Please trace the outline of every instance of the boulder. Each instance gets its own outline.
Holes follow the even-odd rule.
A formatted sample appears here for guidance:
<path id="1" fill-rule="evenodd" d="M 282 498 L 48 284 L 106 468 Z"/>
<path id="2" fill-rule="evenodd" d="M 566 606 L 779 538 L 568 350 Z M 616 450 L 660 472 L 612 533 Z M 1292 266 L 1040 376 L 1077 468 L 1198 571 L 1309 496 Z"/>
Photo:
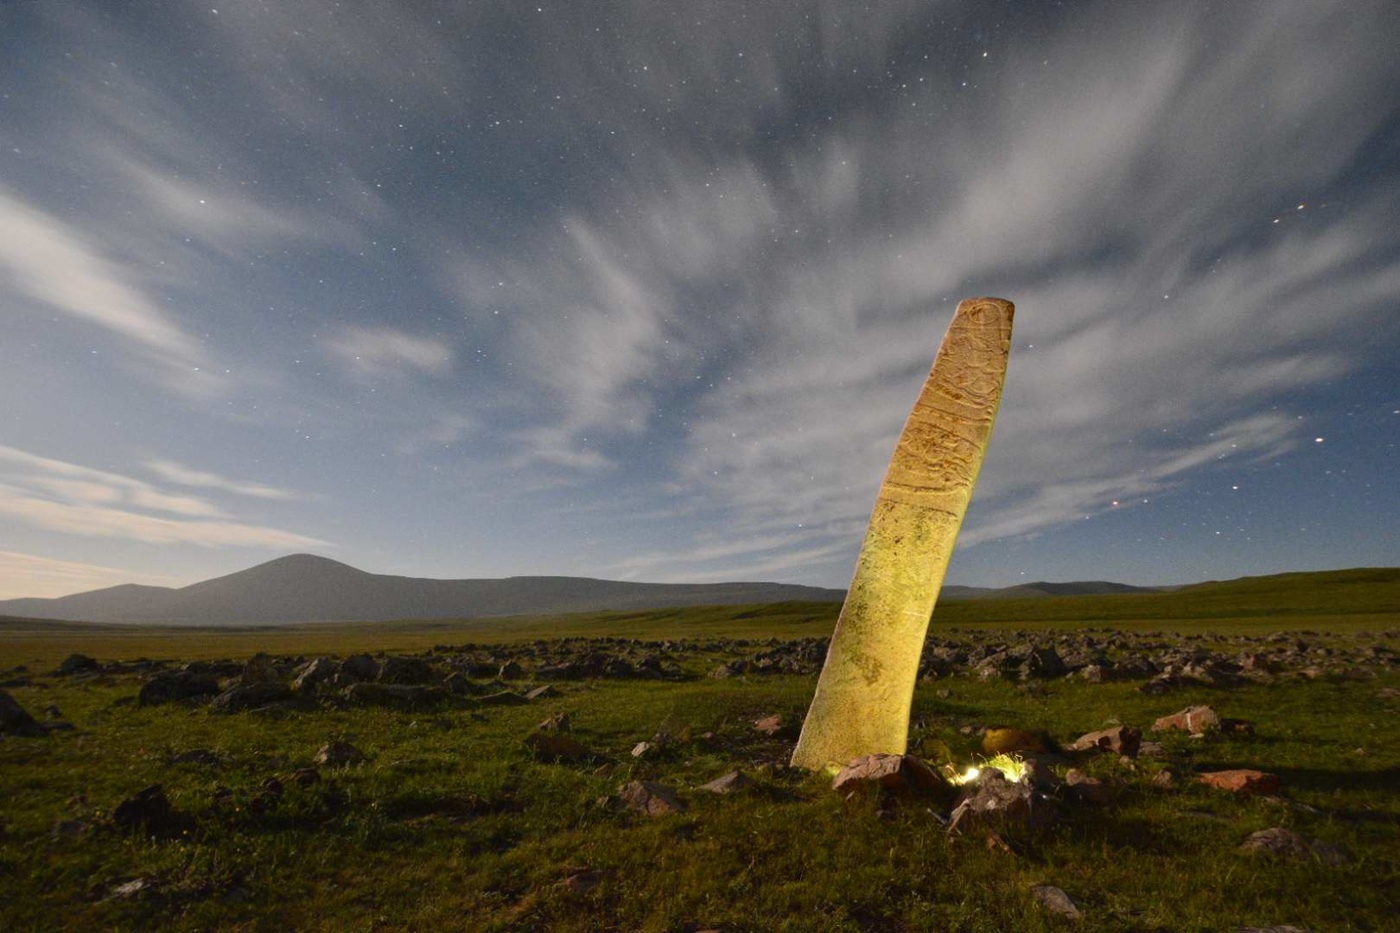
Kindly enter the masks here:
<path id="1" fill-rule="evenodd" d="M 263 652 L 259 652 L 246 661 L 240 675 L 240 684 L 247 686 L 269 683 L 279 683 L 282 679 L 272 658 Z"/>
<path id="2" fill-rule="evenodd" d="M 1209 786 L 1243 795 L 1277 795 L 1281 789 L 1281 781 L 1278 775 L 1250 769 L 1231 769 L 1214 772 L 1207 772 L 1196 775 L 1200 782 Z"/>
<path id="3" fill-rule="evenodd" d="M 1156 719 L 1150 730 L 1156 732 L 1171 730 L 1181 730 L 1193 735 L 1202 735 L 1209 731 L 1218 729 L 1220 725 L 1220 717 L 1211 707 L 1202 705 L 1188 707 L 1178 712 Z"/>
<path id="4" fill-rule="evenodd" d="M 344 692 L 345 698 L 352 704 L 362 706 L 378 706 L 410 711 L 430 709 L 442 704 L 448 697 L 447 689 L 441 687 L 416 685 L 361 682 L 350 685 Z"/>
<path id="5" fill-rule="evenodd" d="M 839 771 L 833 780 L 832 789 L 840 793 L 846 793 L 874 789 L 901 794 L 916 794 L 941 793 L 946 790 L 946 783 L 923 761 L 908 755 L 876 754 L 854 759 Z"/>
<path id="6" fill-rule="evenodd" d="M 292 689 L 302 693 L 310 693 L 315 691 L 320 685 L 329 681 L 337 672 L 339 665 L 329 658 L 323 656 L 312 659 L 298 669 L 293 680 Z"/>
<path id="7" fill-rule="evenodd" d="M 374 681 L 380 672 L 380 665 L 373 658 L 366 654 L 356 654 L 348 657 L 341 662 L 336 673 L 341 680 L 347 683 Z"/>
<path id="8" fill-rule="evenodd" d="M 0 690 L 0 734 L 4 734 L 20 736 L 41 737 L 47 734 L 34 718 L 26 711 L 4 690 Z"/>
<path id="9" fill-rule="evenodd" d="M 234 712 L 266 706 L 271 704 L 291 701 L 294 697 L 290 688 L 281 682 L 265 681 L 252 684 L 237 684 L 215 697 L 210 706 L 211 710 L 218 712 Z"/>
<path id="10" fill-rule="evenodd" d="M 431 667 L 424 659 L 400 656 L 389 656 L 384 659 L 379 669 L 377 680 L 381 684 L 417 686 L 429 683 L 433 676 Z"/>
<path id="11" fill-rule="evenodd" d="M 618 793 L 620 800 L 627 809 L 650 816 L 659 816 L 667 814 L 685 812 L 686 805 L 677 798 L 675 789 L 665 785 L 647 781 L 634 781 L 620 787 Z"/>
<path id="12" fill-rule="evenodd" d="M 58 667 L 54 673 L 61 676 L 67 676 L 76 674 L 96 672 L 100 669 L 100 665 L 95 659 L 79 653 L 69 655 Z"/>
<path id="13" fill-rule="evenodd" d="M 162 704 L 218 695 L 220 691 L 217 679 L 210 675 L 184 670 L 158 673 L 143 684 L 138 694 L 138 705 L 146 706 Z"/>

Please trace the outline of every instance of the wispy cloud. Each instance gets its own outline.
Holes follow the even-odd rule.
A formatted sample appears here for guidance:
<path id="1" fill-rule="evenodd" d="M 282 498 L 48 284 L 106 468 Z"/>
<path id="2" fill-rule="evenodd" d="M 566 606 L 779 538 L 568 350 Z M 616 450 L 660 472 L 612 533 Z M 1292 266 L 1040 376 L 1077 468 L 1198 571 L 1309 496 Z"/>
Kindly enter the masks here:
<path id="1" fill-rule="evenodd" d="M 295 492 L 258 483 L 235 480 L 211 472 L 194 469 L 170 460 L 151 460 L 146 463 L 147 468 L 169 482 L 184 486 L 209 488 L 257 498 L 277 500 L 288 500 L 300 498 Z"/>
<path id="2" fill-rule="evenodd" d="M 451 369 L 454 355 L 450 346 L 442 340 L 415 336 L 390 328 L 350 327 L 326 339 L 326 348 L 342 363 L 360 376 L 377 377 L 400 374 L 406 369 L 429 375 L 443 375 Z"/>
<path id="3" fill-rule="evenodd" d="M 327 543 L 312 537 L 245 522 L 204 498 L 169 493 L 137 479 L 35 455 L 10 447 L 0 446 L 0 516 L 43 530 L 88 537 L 116 538 L 155 544 L 193 544 L 208 547 L 231 546 L 279 549 L 323 545 Z"/>

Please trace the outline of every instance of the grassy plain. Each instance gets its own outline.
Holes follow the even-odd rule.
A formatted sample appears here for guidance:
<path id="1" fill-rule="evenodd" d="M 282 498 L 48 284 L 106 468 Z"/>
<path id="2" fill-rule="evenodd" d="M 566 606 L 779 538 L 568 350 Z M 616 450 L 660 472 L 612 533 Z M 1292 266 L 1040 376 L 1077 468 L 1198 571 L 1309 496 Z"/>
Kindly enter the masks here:
<path id="1" fill-rule="evenodd" d="M 0 929 L 435 930 L 1220 930 L 1285 923 L 1316 931 L 1395 929 L 1400 901 L 1400 674 L 1284 680 L 1223 690 L 1196 686 L 1147 697 L 1132 683 L 1048 682 L 1042 694 L 1010 681 L 951 677 L 919 685 L 910 750 L 966 763 L 976 759 L 979 726 L 1002 724 L 1044 729 L 1061 742 L 1118 721 L 1139 726 L 1195 702 L 1255 724 L 1254 735 L 1164 738 L 1168 761 L 1087 758 L 1077 765 L 1114 785 L 1111 803 L 1062 807 L 1059 821 L 1041 833 L 1005 833 L 1011 852 L 989 847 L 984 833 L 950 837 L 925 801 L 883 810 L 870 798 L 841 799 L 823 777 L 785 769 L 792 741 L 755 732 L 752 720 L 774 712 L 799 722 L 815 685 L 812 677 L 780 675 L 715 680 L 702 675 L 724 660 L 757 650 L 719 640 L 744 637 L 788 639 L 829 632 L 837 606 L 786 605 L 433 624 L 400 623 L 225 632 L 0 625 L 4 667 L 28 665 L 30 682 L 8 691 L 36 716 L 51 703 L 77 728 L 40 738 L 0 737 Z M 201 707 L 135 705 L 135 675 L 59 678 L 45 674 L 71 651 L 112 659 L 415 651 L 439 644 L 524 641 L 572 634 L 687 639 L 708 644 L 679 654 L 691 679 L 678 682 L 596 680 L 559 684 L 560 695 L 521 706 L 452 706 L 425 713 L 323 707 L 220 715 Z M 986 631 L 1094 626 L 1208 636 L 1308 631 L 1315 645 L 1372 643 L 1400 650 L 1399 573 L 1296 587 L 1240 584 L 1231 592 L 950 604 L 938 610 L 934 628 Z M 118 801 L 155 782 L 193 822 L 188 832 L 159 840 L 117 832 L 107 819 Z M 1247 834 L 1276 825 L 1344 849 L 1346 863 L 1252 857 L 1235 851 Z M 563 712 L 594 757 L 573 764 L 537 762 L 520 742 L 544 716 Z M 1189 781 L 1189 771 L 1254 766 L 1282 776 L 1285 802 L 1235 797 Z M 650 819 L 598 803 L 633 778 L 677 786 L 687 812 Z M 302 786 L 291 779 L 326 741 L 344 738 L 367 754 L 362 764 L 320 770 L 320 781 Z M 1038 907 L 1030 892 L 1040 882 L 1060 886 L 1080 904 L 1085 918 L 1075 925 Z M 753 779 L 752 789 L 727 798 L 693 788 L 736 767 Z M 629 749 L 662 730 L 675 739 L 659 758 L 633 759 Z M 127 899 L 112 895 L 118 884 L 154 878 L 153 890 Z M 1170 790 L 1151 780 L 1167 764 L 1186 775 Z M 193 749 L 209 755 L 176 763 Z"/>

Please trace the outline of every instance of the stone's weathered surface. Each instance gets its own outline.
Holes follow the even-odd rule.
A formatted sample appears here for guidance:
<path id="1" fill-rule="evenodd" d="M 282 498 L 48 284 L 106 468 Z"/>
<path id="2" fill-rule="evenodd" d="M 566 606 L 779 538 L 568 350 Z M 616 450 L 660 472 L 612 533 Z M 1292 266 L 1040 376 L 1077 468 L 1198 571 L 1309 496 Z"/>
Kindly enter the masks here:
<path id="1" fill-rule="evenodd" d="M 41 737 L 47 734 L 35 719 L 14 700 L 12 696 L 3 690 L 0 690 L 0 734 L 35 737 Z"/>
<path id="2" fill-rule="evenodd" d="M 659 816 L 671 813 L 680 813 L 686 811 L 686 805 L 677 798 L 675 788 L 648 781 L 633 781 L 620 787 L 618 793 L 620 800 L 627 809 L 651 816 Z"/>
<path id="3" fill-rule="evenodd" d="M 418 686 L 428 684 L 433 678 L 432 669 L 426 661 L 418 658 L 399 656 L 385 657 L 380 667 L 377 679 L 382 684 Z"/>
<path id="4" fill-rule="evenodd" d="M 345 689 L 344 697 L 354 705 L 379 706 L 411 711 L 430 709 L 440 705 L 448 699 L 448 692 L 444 687 L 401 684 L 369 683 L 354 683 Z"/>
<path id="5" fill-rule="evenodd" d="M 736 770 L 725 774 L 696 788 L 698 790 L 721 795 L 736 793 L 752 786 L 752 782 L 741 772 Z"/>
<path id="6" fill-rule="evenodd" d="M 1109 729 L 1088 733 L 1079 737 L 1067 746 L 1068 751 L 1083 751 L 1098 749 L 1134 758 L 1140 749 L 1142 734 L 1140 730 L 1130 726 L 1118 726 Z"/>
<path id="7" fill-rule="evenodd" d="M 887 469 L 811 705 L 792 759 L 792 765 L 818 770 L 870 754 L 902 754 L 906 750 L 912 697 L 927 627 L 978 473 L 999 405 L 1009 350 L 1014 307 L 1009 301 L 979 297 L 960 302 L 921 393 L 906 422 Z"/>
<path id="8" fill-rule="evenodd" d="M 292 700 L 294 696 L 289 687 L 278 681 L 263 681 L 255 683 L 235 685 L 217 696 L 211 703 L 210 709 L 219 712 L 237 712 Z"/>
<path id="9" fill-rule="evenodd" d="M 1232 769 L 1220 771 L 1197 774 L 1198 781 L 1209 786 L 1243 795 L 1276 795 L 1281 789 L 1281 780 L 1276 774 L 1249 769 Z"/>
<path id="10" fill-rule="evenodd" d="M 322 746 L 318 751 L 313 760 L 315 764 L 330 767 L 344 767 L 360 763 L 365 760 L 364 754 L 351 743 L 343 740 L 336 740 Z"/>
<path id="11" fill-rule="evenodd" d="M 218 680 L 210 675 L 182 670 L 178 671 L 157 673 L 143 684 L 138 694 L 138 704 L 144 706 L 162 704 L 218 695 L 220 691 Z"/>
<path id="12" fill-rule="evenodd" d="M 589 749 L 576 739 L 566 733 L 555 731 L 538 731 L 525 738 L 524 743 L 531 751 L 535 758 L 546 761 L 572 761 L 588 757 L 591 753 Z"/>
<path id="13" fill-rule="evenodd" d="M 341 665 L 327 657 L 317 657 L 303 665 L 297 670 L 292 685 L 293 690 L 303 693 L 310 693 L 315 691 L 320 685 L 329 681 L 337 672 Z"/>
<path id="14" fill-rule="evenodd" d="M 1060 888 L 1052 885 L 1038 884 L 1031 887 L 1031 893 L 1036 902 L 1046 910 L 1071 920 L 1079 921 L 1083 919 L 1083 914 L 1075 902 Z"/>
<path id="15" fill-rule="evenodd" d="M 913 756 L 875 754 L 854 759 L 839 771 L 833 779 L 832 789 L 843 794 L 872 788 L 897 793 L 936 793 L 944 791 L 947 785 L 928 765 Z"/>
<path id="16" fill-rule="evenodd" d="M 1220 728 L 1220 717 L 1210 706 L 1198 705 L 1188 707 L 1176 713 L 1159 718 L 1153 723 L 1151 730 L 1155 732 L 1175 729 L 1185 731 L 1193 735 L 1199 735 Z"/>
<path id="17" fill-rule="evenodd" d="M 55 673 L 61 676 L 66 676 L 75 674 L 95 672 L 100 669 L 100 665 L 95 659 L 79 653 L 70 654 L 58 667 Z"/>

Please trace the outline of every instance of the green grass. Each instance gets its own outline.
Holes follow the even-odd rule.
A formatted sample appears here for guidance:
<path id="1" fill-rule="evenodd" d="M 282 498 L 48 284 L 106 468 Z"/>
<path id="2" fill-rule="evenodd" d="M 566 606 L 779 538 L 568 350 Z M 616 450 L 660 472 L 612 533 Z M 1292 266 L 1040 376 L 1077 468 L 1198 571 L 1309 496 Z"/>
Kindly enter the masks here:
<path id="1" fill-rule="evenodd" d="M 797 637 L 828 632 L 837 607 L 794 604 L 517 620 L 227 631 L 10 627 L 0 633 L 7 664 L 28 663 L 33 681 L 8 691 L 35 715 L 54 703 L 77 728 L 41 739 L 0 737 L 0 929 L 325 930 L 1060 930 L 1072 927 L 1034 904 L 1032 884 L 1058 884 L 1081 904 L 1084 930 L 1189 931 L 1289 923 L 1318 931 L 1394 929 L 1400 906 L 1400 705 L 1400 672 L 1367 679 L 1325 678 L 1146 697 L 1130 683 L 1051 682 L 1041 697 L 1010 683 L 957 677 L 920 684 L 914 703 L 911 750 L 972 762 L 981 726 L 1005 724 L 1044 729 L 1061 742 L 1116 721 L 1141 726 L 1194 702 L 1255 723 L 1254 736 L 1163 739 L 1185 781 L 1172 791 L 1151 784 L 1160 763 L 1099 757 L 1079 764 L 1118 788 L 1110 805 L 1062 807 L 1060 821 L 1042 833 L 1006 832 L 1013 854 L 988 848 L 984 832 L 951 839 L 923 801 L 884 812 L 872 798 L 839 798 L 823 777 L 783 768 L 792 742 L 756 734 L 751 721 L 776 711 L 798 722 L 811 698 L 814 678 L 783 676 L 673 682 L 591 681 L 558 685 L 562 695 L 519 707 L 450 708 L 426 713 L 334 709 L 217 715 L 202 707 L 137 707 L 134 674 L 69 680 L 44 674 L 72 650 L 100 658 L 203 658 L 364 650 L 411 651 L 442 643 L 528 641 L 546 634 L 613 634 L 628 637 Z M 1316 642 L 1400 644 L 1400 614 L 1386 602 L 1395 574 L 1376 581 L 1338 575 L 1329 594 L 1231 583 L 1232 592 L 1025 601 L 1026 619 L 1008 602 L 940 606 L 934 628 L 1145 628 L 1198 634 L 1313 628 Z M 124 798 L 152 782 L 162 784 L 175 807 L 195 819 L 190 834 L 162 840 L 126 835 L 108 827 L 107 814 Z M 1273 825 L 1344 847 L 1351 859 L 1343 865 L 1252 858 L 1235 852 L 1245 835 Z M 1193 784 L 1190 769 L 1258 767 L 1282 775 L 1288 805 L 1234 797 Z M 565 711 L 595 759 L 571 764 L 537 763 L 521 743 L 538 720 Z M 597 803 L 636 777 L 672 784 L 690 806 L 685 814 L 649 819 Z M 290 780 L 326 741 L 349 738 L 369 759 L 302 788 Z M 752 791 L 714 798 L 692 788 L 735 767 L 755 780 Z M 740 652 L 715 642 L 683 656 L 693 676 Z M 659 758 L 638 762 L 628 751 L 660 730 L 677 739 Z M 113 887 L 140 876 L 160 881 L 154 894 L 130 900 L 107 899 Z M 603 872 L 597 888 L 574 894 L 559 883 L 581 868 Z M 78 839 L 54 834 L 56 821 L 77 819 L 94 827 Z M 210 749 L 218 764 L 170 763 L 191 749 Z M 263 786 L 279 777 L 284 792 L 273 801 Z M 1153 617 L 1165 605 L 1177 607 L 1177 617 Z M 1357 642 L 1360 629 L 1388 633 Z"/>

